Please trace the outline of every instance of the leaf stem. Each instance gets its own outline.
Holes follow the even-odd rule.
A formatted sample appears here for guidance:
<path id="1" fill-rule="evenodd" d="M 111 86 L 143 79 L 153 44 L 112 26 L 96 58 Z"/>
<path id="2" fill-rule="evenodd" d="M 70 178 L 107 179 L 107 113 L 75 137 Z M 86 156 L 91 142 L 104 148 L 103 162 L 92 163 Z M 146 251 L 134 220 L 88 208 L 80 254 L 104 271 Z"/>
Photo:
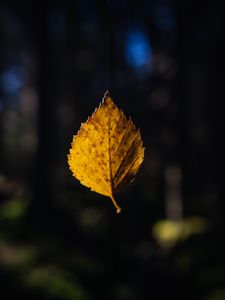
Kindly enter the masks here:
<path id="1" fill-rule="evenodd" d="M 116 213 L 119 213 L 117 214 L 121 213 L 122 208 L 121 210 L 121 208 L 117 203 L 113 195 L 111 195 L 111 199 L 113 203 L 113 205 L 114 205 L 116 209 Z"/>

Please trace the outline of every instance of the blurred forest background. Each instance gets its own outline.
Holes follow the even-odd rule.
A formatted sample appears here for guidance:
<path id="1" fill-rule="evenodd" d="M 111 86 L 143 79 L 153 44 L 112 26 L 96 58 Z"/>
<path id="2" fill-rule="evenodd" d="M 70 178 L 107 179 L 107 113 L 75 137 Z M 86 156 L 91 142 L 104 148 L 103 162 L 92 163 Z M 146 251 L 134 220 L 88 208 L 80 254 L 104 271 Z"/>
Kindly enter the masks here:
<path id="1" fill-rule="evenodd" d="M 0 300 L 20 299 L 66 300 L 139 300 L 160 299 L 225 300 L 225 207 L 223 174 L 224 168 L 223 158 L 224 154 L 222 102 L 224 91 L 222 59 L 224 55 L 222 44 L 224 37 L 224 1 L 164 0 L 137 1 L 117 0 L 30 1 L 0 0 L 0 9 Z M 108 76 L 110 92 L 115 101 L 141 130 L 146 150 L 144 163 L 134 182 L 116 198 L 123 209 L 121 215 L 117 215 L 109 199 L 88 190 L 73 178 L 67 163 L 67 156 L 73 136 L 100 102 L 106 90 Z"/>

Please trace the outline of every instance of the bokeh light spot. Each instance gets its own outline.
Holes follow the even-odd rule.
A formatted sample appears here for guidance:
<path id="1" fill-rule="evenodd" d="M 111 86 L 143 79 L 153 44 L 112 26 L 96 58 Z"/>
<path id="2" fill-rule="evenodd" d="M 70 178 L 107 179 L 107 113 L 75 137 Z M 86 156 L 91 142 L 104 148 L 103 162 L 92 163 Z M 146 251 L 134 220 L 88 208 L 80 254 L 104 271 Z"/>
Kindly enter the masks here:
<path id="1" fill-rule="evenodd" d="M 151 59 L 152 54 L 152 50 L 149 39 L 148 38 L 144 31 L 143 31 L 139 29 L 136 29 L 127 33 L 125 48 L 126 59 L 128 64 L 135 69 L 142 69 L 148 65 Z"/>

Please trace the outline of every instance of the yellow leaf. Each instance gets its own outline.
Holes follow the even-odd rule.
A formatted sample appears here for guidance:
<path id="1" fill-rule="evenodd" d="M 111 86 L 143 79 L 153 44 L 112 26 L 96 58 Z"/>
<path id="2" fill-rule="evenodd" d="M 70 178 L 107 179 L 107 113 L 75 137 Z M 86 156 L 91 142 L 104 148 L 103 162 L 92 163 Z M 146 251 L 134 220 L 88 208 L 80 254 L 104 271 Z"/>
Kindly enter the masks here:
<path id="1" fill-rule="evenodd" d="M 115 201 L 114 194 L 134 179 L 135 176 L 139 169 L 144 157 L 144 150 L 141 138 L 140 131 L 136 129 L 131 119 L 126 117 L 122 111 L 114 103 L 108 92 L 106 92 L 102 102 L 99 107 L 87 121 L 81 125 L 79 132 L 73 138 L 72 147 L 68 156 L 68 163 L 74 177 L 78 179 L 83 185 L 100 194 L 110 197 L 116 209 L 117 213 L 120 213 L 121 209 Z"/>

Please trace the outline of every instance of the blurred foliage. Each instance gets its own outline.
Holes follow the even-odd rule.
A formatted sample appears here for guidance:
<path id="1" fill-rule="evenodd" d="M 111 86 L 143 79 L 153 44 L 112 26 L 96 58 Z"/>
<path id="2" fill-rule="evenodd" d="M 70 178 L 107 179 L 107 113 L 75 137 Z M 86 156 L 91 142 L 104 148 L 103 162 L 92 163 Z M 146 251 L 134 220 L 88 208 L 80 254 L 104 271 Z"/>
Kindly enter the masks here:
<path id="1" fill-rule="evenodd" d="M 28 203 L 22 199 L 14 199 L 5 203 L 1 206 L 1 210 L 0 219 L 4 220 L 17 219 L 21 218 L 24 214 L 28 205 Z"/>
<path id="2" fill-rule="evenodd" d="M 188 217 L 190 218 L 183 219 L 179 221 L 167 219 L 168 220 L 160 220 L 156 222 L 157 223 L 153 225 L 152 232 L 153 230 L 153 235 L 158 242 L 163 246 L 168 247 L 174 246 L 178 241 L 189 238 L 191 235 L 196 234 L 200 234 L 205 232 L 208 226 L 207 222 L 204 218 L 198 217 Z"/>

